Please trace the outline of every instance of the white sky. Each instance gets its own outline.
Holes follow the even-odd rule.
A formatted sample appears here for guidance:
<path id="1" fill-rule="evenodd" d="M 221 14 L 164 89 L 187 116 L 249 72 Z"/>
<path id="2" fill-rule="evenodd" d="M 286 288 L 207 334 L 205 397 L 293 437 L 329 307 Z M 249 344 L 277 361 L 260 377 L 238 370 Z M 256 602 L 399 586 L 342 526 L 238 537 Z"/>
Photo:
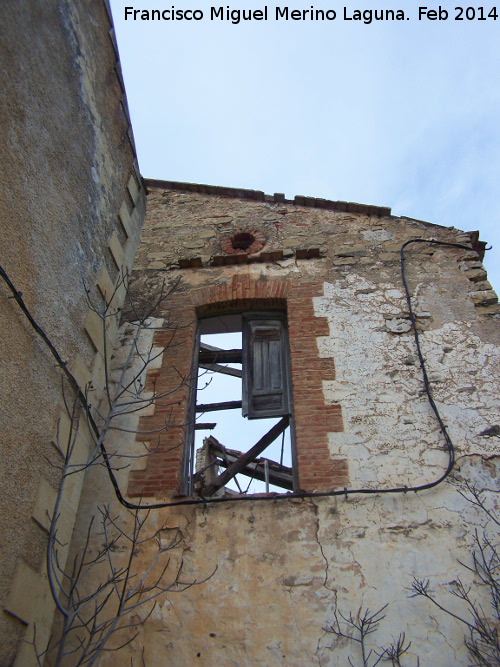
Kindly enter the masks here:
<path id="1" fill-rule="evenodd" d="M 343 20 L 343 6 L 318 1 L 314 9 L 337 9 L 335 22 L 274 21 L 275 5 L 269 5 L 269 21 L 239 23 L 211 21 L 209 3 L 176 3 L 176 9 L 203 9 L 204 21 L 124 21 L 124 6 L 145 9 L 171 9 L 172 3 L 152 0 L 133 5 L 130 0 L 111 1 L 141 171 L 144 177 L 257 189 L 267 193 L 284 192 L 289 199 L 298 194 L 391 207 L 394 213 L 466 230 L 480 229 L 482 239 L 495 246 L 484 260 L 493 286 L 500 290 L 500 197 L 497 184 L 500 173 L 500 19 L 454 21 L 456 3 L 440 3 L 450 11 L 448 21 L 418 21 L 418 3 L 399 3 L 411 20 L 365 23 Z M 350 17 L 356 9 L 399 8 L 383 2 L 346 5 Z M 264 8 L 251 0 L 229 6 L 233 9 Z M 289 5 L 290 9 L 309 9 L 310 3 Z M 486 15 L 493 5 L 484 5 Z"/>
<path id="2" fill-rule="evenodd" d="M 219 412 L 211 412 L 198 415 L 197 421 L 217 423 L 212 431 L 202 430 L 195 432 L 195 450 L 202 446 L 204 438 L 211 434 L 227 448 L 245 452 L 258 442 L 275 424 L 279 422 L 281 418 L 249 420 L 243 417 L 241 408 Z M 197 404 L 203 404 L 242 399 L 242 383 L 241 379 L 202 370 L 198 380 Z M 282 463 L 288 467 L 292 466 L 289 428 L 284 434 L 271 443 L 260 456 L 279 462 L 283 453 Z M 203 336 L 202 341 L 223 349 L 238 349 L 242 347 L 241 333 L 234 333 Z M 249 487 L 249 493 L 265 491 L 265 483 L 251 479 L 243 475 L 238 475 L 238 480 L 242 489 Z M 281 488 L 271 485 L 269 489 L 279 492 L 285 492 Z M 236 484 L 232 480 L 227 486 L 236 491 Z M 241 364 L 229 364 L 234 368 L 241 368 Z"/>

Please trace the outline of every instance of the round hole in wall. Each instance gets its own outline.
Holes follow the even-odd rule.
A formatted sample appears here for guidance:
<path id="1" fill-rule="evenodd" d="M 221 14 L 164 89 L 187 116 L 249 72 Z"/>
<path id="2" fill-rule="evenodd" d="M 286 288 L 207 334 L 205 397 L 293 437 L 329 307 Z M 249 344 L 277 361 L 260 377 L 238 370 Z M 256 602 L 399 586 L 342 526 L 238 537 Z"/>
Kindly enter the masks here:
<path id="1" fill-rule="evenodd" d="M 265 245 L 266 239 L 263 233 L 256 229 L 236 229 L 231 236 L 227 236 L 221 239 L 221 247 L 222 251 L 230 255 L 251 255 L 260 251 Z"/>
<path id="2" fill-rule="evenodd" d="M 238 232 L 231 237 L 232 247 L 236 250 L 247 250 L 256 240 L 254 235 L 248 232 Z"/>

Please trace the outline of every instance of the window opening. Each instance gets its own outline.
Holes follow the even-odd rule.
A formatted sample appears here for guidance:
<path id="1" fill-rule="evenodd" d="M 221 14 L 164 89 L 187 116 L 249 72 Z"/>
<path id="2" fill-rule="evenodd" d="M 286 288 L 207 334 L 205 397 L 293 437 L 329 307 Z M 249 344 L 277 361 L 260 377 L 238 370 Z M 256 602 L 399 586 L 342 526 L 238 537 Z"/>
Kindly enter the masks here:
<path id="1" fill-rule="evenodd" d="M 265 312 L 232 314 L 200 320 L 196 353 L 198 357 L 197 384 L 192 403 L 192 426 L 186 462 L 186 491 L 191 495 L 197 494 L 202 496 L 272 492 L 281 493 L 296 490 L 294 467 L 293 421 L 290 408 L 291 400 L 288 343 L 284 313 Z"/>

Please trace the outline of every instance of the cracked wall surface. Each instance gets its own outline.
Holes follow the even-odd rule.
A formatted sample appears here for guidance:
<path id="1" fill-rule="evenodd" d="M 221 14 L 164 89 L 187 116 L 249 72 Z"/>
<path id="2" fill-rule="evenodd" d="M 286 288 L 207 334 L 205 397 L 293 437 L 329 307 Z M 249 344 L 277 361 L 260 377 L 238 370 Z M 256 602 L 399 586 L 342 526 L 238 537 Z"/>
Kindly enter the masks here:
<path id="1" fill-rule="evenodd" d="M 423 238 L 467 245 L 467 249 L 414 244 L 407 253 L 406 275 L 432 393 L 456 448 L 456 462 L 451 476 L 437 487 L 421 492 L 282 499 L 265 498 L 151 510 L 147 530 L 165 541 L 179 530 L 182 538 L 171 552 L 165 583 L 172 582 L 178 565 L 182 562 L 182 582 L 204 582 L 160 597 L 148 621 L 145 610 L 138 612 L 139 634 L 120 654 L 104 656 L 102 665 L 139 664 L 143 648 L 146 664 L 205 665 L 316 665 L 345 667 L 350 657 L 355 665 L 362 664 L 358 646 L 329 632 L 336 619 L 369 607 L 373 612 L 387 604 L 384 619 L 368 647 L 379 650 L 404 632 L 412 644 L 405 664 L 452 666 L 469 664 L 461 625 L 423 599 L 409 598 L 413 577 L 427 579 L 441 602 L 458 614 L 464 611 L 450 592 L 454 580 L 473 583 L 473 576 L 459 562 L 470 564 L 475 530 L 492 529 L 487 517 L 459 493 L 465 482 L 479 485 L 493 507 L 498 503 L 499 362 L 500 356 L 499 308 L 469 234 L 391 215 L 385 209 L 374 213 L 325 210 L 295 202 L 276 201 L 171 189 L 149 181 L 149 211 L 132 278 L 132 289 L 138 303 L 148 304 L 161 283 L 180 281 L 173 299 L 158 315 L 164 318 L 180 312 L 178 304 L 190 304 L 189 327 L 197 307 L 205 314 L 204 294 L 218 294 L 217 308 L 252 304 L 247 288 L 258 291 L 261 299 L 283 284 L 290 322 L 298 317 L 289 296 L 297 286 L 311 285 L 298 327 L 312 332 L 315 350 L 306 353 L 323 364 L 329 375 L 319 373 L 313 378 L 325 406 L 339 406 L 343 427 L 327 432 L 328 462 L 347 461 L 348 480 L 329 489 L 342 491 L 343 487 L 376 490 L 429 483 L 441 476 L 448 463 L 443 438 L 425 392 L 401 276 L 400 249 L 405 240 Z M 86 522 L 98 503 L 108 502 L 115 513 L 121 512 L 102 470 L 91 470 L 73 547 L 77 550 Z M 245 229 L 260 231 L 266 244 L 254 255 L 224 260 L 223 239 Z M 152 463 L 136 459 L 118 475 L 124 491 L 130 475 Z M 146 502 L 190 500 L 159 488 Z M 167 348 L 149 378 L 158 378 L 170 367 Z M 294 384 L 295 399 L 307 406 L 308 394 Z M 140 453 L 142 444 L 127 437 L 126 451 Z M 139 556 L 144 563 L 152 557 L 154 546 L 143 546 Z M 487 607 L 487 590 L 474 585 L 474 594 Z M 312 456 L 310 464 L 321 472 L 326 460 Z M 119 369 L 123 352 L 118 347 L 113 363 Z M 135 415 L 126 428 L 138 428 L 140 414 Z M 121 435 L 112 438 L 112 446 L 119 452 Z M 316 431 L 311 427 L 309 443 L 315 445 Z"/>
<path id="2" fill-rule="evenodd" d="M 100 664 L 119 665 L 126 659 L 139 664 L 143 654 L 146 664 L 214 665 L 346 665 L 350 656 L 355 665 L 361 664 L 357 646 L 345 640 L 337 641 L 327 630 L 334 622 L 336 610 L 346 616 L 362 607 L 374 610 L 388 604 L 380 630 L 367 645 L 375 650 L 387 645 L 403 631 L 412 642 L 411 665 L 418 654 L 421 664 L 468 665 L 469 660 L 463 644 L 463 627 L 422 600 L 408 599 L 412 576 L 430 578 L 434 592 L 455 612 L 464 612 L 449 593 L 450 583 L 460 577 L 466 582 L 472 581 L 457 559 L 469 564 L 473 528 L 481 526 L 482 519 L 459 494 L 453 484 L 447 482 L 437 489 L 421 494 L 308 500 L 256 501 L 194 508 L 176 508 L 152 511 L 147 524 L 149 535 L 164 535 L 179 529 L 183 537 L 177 547 L 168 553 L 170 564 L 164 579 L 167 584 L 174 579 L 177 565 L 182 561 L 182 582 L 209 580 L 183 591 L 173 590 L 162 596 L 146 621 L 148 608 L 137 610 L 137 618 L 142 618 L 137 637 L 121 653 L 105 655 Z M 499 484 L 481 458 L 464 458 L 460 460 L 457 475 L 481 479 L 497 497 Z M 148 563 L 154 554 L 153 546 L 139 548 L 139 562 Z M 108 497 L 115 513 L 121 509 Z M 483 591 L 474 589 L 480 600 Z M 102 478 L 98 487 L 102 499 Z"/>
<path id="3" fill-rule="evenodd" d="M 330 434 L 331 452 L 349 459 L 352 486 L 404 485 L 413 486 L 428 482 L 439 468 L 446 469 L 447 460 L 439 427 L 423 389 L 422 376 L 409 319 L 401 314 L 407 307 L 403 292 L 395 285 L 385 285 L 383 289 L 353 272 L 340 281 L 325 284 L 325 296 L 315 299 L 316 314 L 327 317 L 332 335 L 319 340 L 320 354 L 336 359 L 336 379 L 325 382 L 324 391 L 329 401 L 343 405 L 344 432 Z M 500 421 L 500 352 L 497 346 L 484 342 L 471 332 L 473 323 L 457 321 L 433 324 L 433 304 L 427 304 L 421 291 L 414 306 L 417 320 L 423 323 L 420 339 L 433 395 L 459 455 L 477 453 L 487 456 L 497 452 L 496 439 L 479 435 L 488 427 Z"/>

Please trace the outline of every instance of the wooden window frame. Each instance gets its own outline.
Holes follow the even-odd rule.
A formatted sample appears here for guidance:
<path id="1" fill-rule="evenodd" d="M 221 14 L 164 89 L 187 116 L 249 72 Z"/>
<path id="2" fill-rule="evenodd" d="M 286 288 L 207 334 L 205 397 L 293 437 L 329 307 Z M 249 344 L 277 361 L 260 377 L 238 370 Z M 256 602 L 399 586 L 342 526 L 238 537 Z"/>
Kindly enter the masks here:
<path id="1" fill-rule="evenodd" d="M 228 466 L 218 477 L 222 485 L 237 474 L 248 474 L 249 470 L 255 469 L 254 462 L 266 460 L 257 458 L 264 449 L 288 427 L 290 428 L 291 468 L 291 481 L 286 487 L 278 481 L 277 485 L 285 489 L 283 493 L 298 491 L 298 477 L 291 378 L 290 352 L 286 312 L 281 310 L 247 310 L 227 313 L 229 315 L 240 315 L 242 322 L 242 399 L 241 404 L 243 416 L 249 419 L 265 419 L 282 417 L 280 422 L 271 428 L 261 440 L 239 457 L 240 461 L 234 459 L 233 450 L 228 450 Z M 216 314 L 198 321 L 193 358 L 193 381 L 191 389 L 182 473 L 181 492 L 187 495 L 196 495 L 194 486 L 198 473 L 194 471 L 196 416 L 197 412 L 203 406 L 203 412 L 240 407 L 239 401 L 200 406 L 196 403 L 198 374 L 201 367 L 207 368 L 207 362 L 203 366 L 200 362 L 201 327 L 202 320 L 216 318 L 225 314 Z M 267 379 L 272 378 L 274 371 L 274 386 L 260 387 L 256 388 L 255 376 L 260 374 L 256 371 L 256 349 L 260 346 L 279 353 L 278 366 L 269 371 Z M 272 468 L 280 465 L 268 459 L 272 479 L 280 480 L 280 474 Z M 221 372 L 215 353 L 215 358 L 212 364 L 213 369 Z M 265 396 L 275 403 L 270 407 L 265 407 Z M 277 372 L 282 382 L 276 387 Z M 271 341 L 270 345 L 262 345 L 263 340 Z M 233 473 L 234 469 L 240 467 L 240 471 Z"/>
<path id="2" fill-rule="evenodd" d="M 271 417 L 281 417 L 291 414 L 289 401 L 290 389 L 290 373 L 288 360 L 289 350 L 286 321 L 283 313 L 250 312 L 242 314 L 242 335 L 243 364 L 242 403 L 243 416 L 249 419 L 259 419 Z M 263 403 L 262 408 L 256 403 Z"/>

